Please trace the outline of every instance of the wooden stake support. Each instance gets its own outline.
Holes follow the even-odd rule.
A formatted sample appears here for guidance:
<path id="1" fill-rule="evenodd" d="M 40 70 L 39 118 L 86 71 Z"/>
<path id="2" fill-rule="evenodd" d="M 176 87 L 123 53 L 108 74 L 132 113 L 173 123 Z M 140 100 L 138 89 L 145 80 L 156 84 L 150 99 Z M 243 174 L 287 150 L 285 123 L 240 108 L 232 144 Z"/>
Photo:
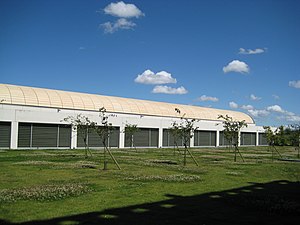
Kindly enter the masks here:
<path id="1" fill-rule="evenodd" d="M 107 168 L 106 162 L 107 164 L 106 159 L 106 153 L 105 155 L 106 151 L 107 151 L 114 162 L 120 171 L 121 169 L 121 168 L 117 161 L 114 157 L 110 150 L 105 146 L 104 149 L 104 170 L 108 169 Z"/>

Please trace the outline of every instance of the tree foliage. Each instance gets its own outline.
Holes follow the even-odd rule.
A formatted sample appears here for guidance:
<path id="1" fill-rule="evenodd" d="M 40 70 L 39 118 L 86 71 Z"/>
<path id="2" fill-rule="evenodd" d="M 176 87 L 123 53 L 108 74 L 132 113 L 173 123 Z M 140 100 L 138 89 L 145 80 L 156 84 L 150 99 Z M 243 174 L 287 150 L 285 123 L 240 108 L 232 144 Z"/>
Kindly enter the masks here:
<path id="1" fill-rule="evenodd" d="M 64 117 L 64 121 L 72 125 L 72 129 L 76 131 L 77 131 L 78 136 L 83 140 L 85 148 L 85 157 L 88 157 L 88 152 L 91 156 L 91 151 L 90 153 L 87 139 L 88 141 L 88 133 L 96 127 L 96 123 L 92 121 L 87 117 L 81 114 L 79 114 L 74 117 L 75 116 L 69 116 L 65 118 Z"/>
<path id="2" fill-rule="evenodd" d="M 198 127 L 194 127 L 194 123 L 196 122 L 196 119 L 191 119 L 185 118 L 185 114 L 183 114 L 180 119 L 180 122 L 178 122 L 174 121 L 172 124 L 171 130 L 173 130 L 174 134 L 176 131 L 176 135 L 181 138 L 185 147 L 189 147 L 189 143 L 190 139 L 194 136 L 194 132 L 198 129 Z M 181 114 L 181 111 L 177 108 L 175 108 L 175 111 L 179 114 Z"/>
<path id="3" fill-rule="evenodd" d="M 262 127 L 265 129 L 265 134 L 267 141 L 268 145 L 271 146 L 275 145 L 277 137 L 276 135 L 276 131 L 273 131 L 270 126 L 266 126 Z"/>
<path id="4" fill-rule="evenodd" d="M 139 131 L 139 127 L 138 129 L 137 124 L 133 124 L 127 123 L 126 122 L 125 127 L 124 133 L 128 135 L 130 138 L 130 145 L 131 149 L 133 147 L 135 147 L 134 142 L 134 134 Z"/>
<path id="5" fill-rule="evenodd" d="M 65 121 L 72 125 L 72 128 L 76 131 L 77 131 L 78 136 L 82 138 L 84 142 L 85 148 L 85 156 L 87 157 L 89 152 L 91 156 L 91 151 L 89 150 L 88 141 L 88 135 L 91 131 L 95 131 L 97 134 L 104 147 L 104 169 L 107 169 L 107 164 L 106 153 L 107 151 L 119 169 L 121 169 L 119 165 L 113 156 L 108 148 L 108 144 L 107 142 L 109 139 L 110 135 L 113 131 L 114 129 L 111 122 L 110 124 L 108 121 L 108 117 L 106 114 L 106 109 L 103 107 L 99 109 L 100 114 L 99 115 L 99 116 L 101 120 L 101 124 L 97 126 L 97 123 L 92 121 L 87 117 L 83 115 L 79 114 L 75 117 L 71 116 L 69 116 L 63 120 Z"/>
<path id="6" fill-rule="evenodd" d="M 95 130 L 102 142 L 104 147 L 104 170 L 107 170 L 107 160 L 106 153 L 108 153 L 118 168 L 119 169 L 121 170 L 121 168 L 109 149 L 108 148 L 107 140 L 109 140 L 109 138 L 114 129 L 111 122 L 110 124 L 108 121 L 108 117 L 106 114 L 106 109 L 103 107 L 99 109 L 100 114 L 99 115 L 99 116 L 101 120 L 101 126 L 95 126 Z"/>
<path id="7" fill-rule="evenodd" d="M 291 127 L 290 130 L 291 130 L 290 134 L 292 141 L 292 145 L 295 146 L 300 147 L 300 124 L 294 124 L 289 126 Z"/>
<path id="8" fill-rule="evenodd" d="M 178 148 L 178 143 L 179 139 L 181 142 L 181 130 L 180 130 L 178 125 L 176 124 L 172 124 L 172 127 L 170 128 L 169 129 L 170 134 L 173 136 L 174 140 L 174 146 Z"/>
<path id="9" fill-rule="evenodd" d="M 223 131 L 225 139 L 230 143 L 235 146 L 238 146 L 239 144 L 239 133 L 242 128 L 248 126 L 244 119 L 241 121 L 233 120 L 233 118 L 227 115 L 224 116 L 219 114 L 218 119 L 223 119 L 223 126 L 224 130 Z"/>
<path id="10" fill-rule="evenodd" d="M 272 154 L 272 162 L 274 158 L 274 151 L 282 158 L 281 154 L 279 152 L 275 147 L 275 143 L 278 142 L 279 139 L 281 143 L 282 142 L 283 134 L 283 130 L 284 132 L 283 126 L 282 126 L 278 128 L 274 131 L 272 130 L 270 126 L 264 126 L 266 137 L 269 146 L 270 146 Z"/>
<path id="11" fill-rule="evenodd" d="M 247 127 L 248 126 L 245 120 L 239 121 L 235 120 L 231 117 L 227 115 L 224 116 L 219 114 L 218 119 L 223 119 L 223 126 L 224 130 L 223 131 L 225 139 L 232 145 L 234 146 L 234 161 L 236 161 L 236 156 L 238 152 L 243 160 L 243 158 L 241 154 L 238 149 L 239 143 L 239 137 L 240 131 L 243 127 Z"/>
<path id="12" fill-rule="evenodd" d="M 295 147 L 299 146 L 300 126 L 300 124 L 293 124 L 287 127 L 281 126 L 280 126 L 277 128 L 272 130 L 271 127 L 267 126 L 264 126 L 266 137 L 269 145 L 280 146 L 295 146 Z"/>
<path id="13" fill-rule="evenodd" d="M 191 119 L 185 118 L 185 114 L 183 114 L 180 118 L 180 122 L 175 121 L 171 124 L 171 128 L 170 129 L 174 132 L 176 132 L 177 137 L 180 137 L 183 142 L 184 148 L 185 148 L 184 153 L 184 165 L 186 165 L 186 156 L 188 151 L 196 164 L 198 165 L 198 164 L 194 158 L 191 153 L 188 149 L 190 147 L 189 144 L 190 140 L 194 135 L 194 133 L 197 129 L 197 127 L 194 127 L 194 123 L 196 122 L 196 119 Z M 177 108 L 175 108 L 176 113 L 181 114 L 181 111 Z"/>
<path id="14" fill-rule="evenodd" d="M 292 132 L 293 131 L 291 135 L 292 141 L 293 146 L 295 146 L 295 150 L 299 153 L 297 153 L 297 158 L 300 158 L 300 124 L 295 124 L 291 125 Z"/>
<path id="15" fill-rule="evenodd" d="M 108 121 L 108 117 L 106 114 L 106 109 L 103 107 L 99 109 L 100 114 L 99 115 L 99 116 L 101 120 L 101 125 L 99 126 L 94 126 L 94 128 L 96 132 L 100 138 L 104 147 L 107 147 L 108 145 L 108 143 L 107 142 L 110 136 L 114 129 L 111 122 L 110 124 Z"/>

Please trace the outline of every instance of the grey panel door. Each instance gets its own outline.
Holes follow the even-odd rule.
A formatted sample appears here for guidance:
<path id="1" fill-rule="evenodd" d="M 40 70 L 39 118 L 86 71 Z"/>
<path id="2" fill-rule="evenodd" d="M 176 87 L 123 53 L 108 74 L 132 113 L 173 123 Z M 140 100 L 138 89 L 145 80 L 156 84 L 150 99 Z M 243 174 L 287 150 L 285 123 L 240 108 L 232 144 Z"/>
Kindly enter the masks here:
<path id="1" fill-rule="evenodd" d="M 28 123 L 19 123 L 18 132 L 18 147 L 23 148 L 30 148 L 32 146 L 31 139 L 31 134 L 32 124 Z"/>
<path id="2" fill-rule="evenodd" d="M 9 122 L 0 122 L 0 147 L 3 148 L 10 148 L 11 132 L 11 123 Z"/>
<path id="3" fill-rule="evenodd" d="M 54 124 L 33 124 L 32 131 L 32 147 L 57 147 L 58 135 L 58 126 Z"/>

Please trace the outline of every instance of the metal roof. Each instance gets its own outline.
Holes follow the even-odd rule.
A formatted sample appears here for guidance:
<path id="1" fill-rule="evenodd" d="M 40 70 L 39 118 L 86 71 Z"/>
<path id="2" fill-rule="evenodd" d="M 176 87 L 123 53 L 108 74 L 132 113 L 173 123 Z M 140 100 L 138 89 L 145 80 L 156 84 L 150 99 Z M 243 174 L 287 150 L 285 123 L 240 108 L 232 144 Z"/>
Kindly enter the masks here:
<path id="1" fill-rule="evenodd" d="M 181 117 L 175 112 L 175 108 L 180 109 L 182 113 L 186 113 L 185 118 L 193 118 L 201 120 L 219 120 L 218 115 L 226 115 L 230 116 L 234 119 L 239 121 L 244 120 L 248 123 L 254 123 L 253 119 L 248 115 L 244 113 L 235 111 L 201 107 L 197 106 L 185 105 L 134 99 L 108 96 L 64 91 L 32 87 L 11 85 L 7 84 L 0 84 L 0 100 L 2 104 L 7 104 L 28 106 L 47 107 L 63 109 L 70 109 L 94 111 L 98 111 L 100 107 L 105 107 L 108 113 L 109 112 L 155 116 L 172 117 Z"/>

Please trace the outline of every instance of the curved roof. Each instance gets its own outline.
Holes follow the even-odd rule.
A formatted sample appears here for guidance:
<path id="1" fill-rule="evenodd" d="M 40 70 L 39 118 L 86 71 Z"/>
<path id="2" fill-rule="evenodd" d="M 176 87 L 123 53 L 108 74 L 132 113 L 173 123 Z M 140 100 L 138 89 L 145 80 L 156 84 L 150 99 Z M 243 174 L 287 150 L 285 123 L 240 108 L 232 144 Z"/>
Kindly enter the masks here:
<path id="1" fill-rule="evenodd" d="M 0 99 L 2 104 L 7 104 L 31 106 L 49 107 L 53 108 L 70 109 L 97 111 L 102 107 L 106 108 L 107 112 L 108 112 L 158 116 L 171 117 L 181 117 L 175 112 L 175 108 L 180 109 L 182 113 L 186 113 L 186 118 L 193 118 L 203 120 L 219 120 L 218 115 L 226 115 L 230 116 L 236 120 L 244 120 L 248 123 L 254 123 L 253 119 L 248 115 L 244 113 L 235 111 L 215 109 L 195 106 L 158 102 L 125 98 L 82 93 L 56 90 L 30 87 L 4 84 L 0 84 Z"/>

